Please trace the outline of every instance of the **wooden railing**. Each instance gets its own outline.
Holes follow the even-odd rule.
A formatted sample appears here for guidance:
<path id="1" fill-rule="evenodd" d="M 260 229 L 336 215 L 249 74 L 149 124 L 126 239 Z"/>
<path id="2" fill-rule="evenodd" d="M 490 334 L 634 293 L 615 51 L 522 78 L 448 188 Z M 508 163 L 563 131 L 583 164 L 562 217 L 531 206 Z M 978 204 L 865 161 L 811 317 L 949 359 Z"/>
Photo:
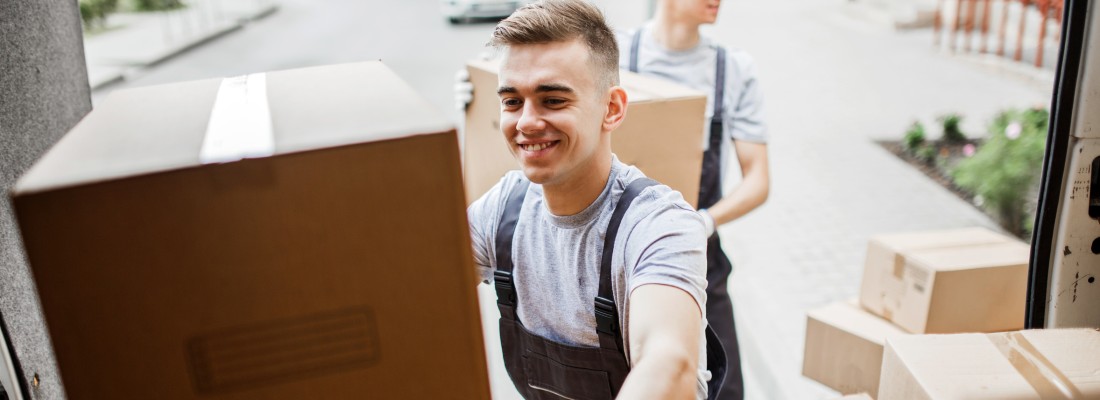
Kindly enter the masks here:
<path id="1" fill-rule="evenodd" d="M 989 47 L 991 23 L 994 18 L 998 18 L 996 37 L 996 55 L 1005 56 L 1010 26 L 1015 25 L 1015 48 L 1013 59 L 1018 62 L 1022 61 L 1025 43 L 1032 42 L 1028 35 L 1033 35 L 1036 51 L 1034 63 L 1036 67 L 1043 67 L 1045 45 L 1047 40 L 1059 41 L 1064 4 L 1064 0 L 939 0 L 934 21 L 934 43 L 939 46 L 945 35 L 951 34 L 946 46 L 952 51 L 957 51 L 960 32 L 966 36 L 961 39 L 963 52 L 973 52 L 974 34 L 980 35 L 980 53 L 993 53 Z M 1033 33 L 1028 31 L 1029 15 L 1033 21 L 1037 13 L 1039 24 Z M 992 15 L 995 8 L 1000 15 Z M 944 21 L 945 15 L 949 15 L 949 21 Z"/>

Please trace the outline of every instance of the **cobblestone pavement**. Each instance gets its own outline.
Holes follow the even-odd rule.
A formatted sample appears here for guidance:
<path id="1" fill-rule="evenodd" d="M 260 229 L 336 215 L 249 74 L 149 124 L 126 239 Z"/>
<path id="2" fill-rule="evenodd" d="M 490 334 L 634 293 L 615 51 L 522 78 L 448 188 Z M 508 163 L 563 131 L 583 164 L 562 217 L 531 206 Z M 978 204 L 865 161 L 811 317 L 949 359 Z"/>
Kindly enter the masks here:
<path id="1" fill-rule="evenodd" d="M 761 209 L 719 230 L 736 269 L 731 284 L 746 374 L 748 399 L 802 399 L 838 397 L 837 393 L 801 375 L 806 310 L 858 295 L 867 238 L 878 233 L 973 226 L 998 227 L 987 216 L 873 143 L 878 139 L 899 139 L 912 120 L 922 119 L 932 136 L 940 134 L 933 117 L 951 111 L 964 114 L 966 132 L 981 133 L 995 110 L 1050 104 L 1050 75 L 1017 73 L 1018 67 L 1001 62 L 974 62 L 973 57 L 946 54 L 932 47 L 931 30 L 897 31 L 864 16 L 859 4 L 847 1 L 776 0 L 760 2 L 726 1 L 718 25 L 710 32 L 724 44 L 744 48 L 756 57 L 766 98 L 772 139 L 769 144 L 772 184 L 770 199 Z"/>

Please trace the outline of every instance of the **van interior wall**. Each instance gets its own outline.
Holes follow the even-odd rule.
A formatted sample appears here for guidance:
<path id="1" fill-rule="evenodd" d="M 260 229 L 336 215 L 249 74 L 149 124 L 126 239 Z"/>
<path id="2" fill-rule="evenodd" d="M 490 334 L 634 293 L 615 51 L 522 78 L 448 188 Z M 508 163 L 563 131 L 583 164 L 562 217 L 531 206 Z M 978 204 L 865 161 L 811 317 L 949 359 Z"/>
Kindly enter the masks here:
<path id="1" fill-rule="evenodd" d="M 86 114 L 92 108 L 83 45 L 82 28 L 76 1 L 24 0 L 0 2 L 0 119 L 0 216 L 0 312 L 23 370 L 16 373 L 28 384 L 30 399 L 63 399 L 64 395 L 41 314 L 34 282 L 27 265 L 16 223 L 13 217 L 8 191 L 19 176 Z M 39 385 L 33 384 L 36 375 Z"/>

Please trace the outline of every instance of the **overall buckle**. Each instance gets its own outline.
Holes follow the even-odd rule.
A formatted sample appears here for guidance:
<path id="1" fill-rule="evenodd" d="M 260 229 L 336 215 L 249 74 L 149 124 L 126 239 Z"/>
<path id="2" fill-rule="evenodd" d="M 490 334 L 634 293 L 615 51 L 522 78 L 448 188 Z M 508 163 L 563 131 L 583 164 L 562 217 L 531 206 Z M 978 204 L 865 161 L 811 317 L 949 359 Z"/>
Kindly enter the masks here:
<path id="1" fill-rule="evenodd" d="M 516 296 L 517 297 L 512 275 L 510 271 L 496 270 L 494 273 L 494 285 L 497 296 L 498 304 L 508 306 L 516 306 Z"/>
<path id="2" fill-rule="evenodd" d="M 617 309 L 613 300 L 598 296 L 595 299 L 595 307 L 596 327 L 597 331 L 611 335 L 617 335 L 619 331 L 619 321 Z"/>

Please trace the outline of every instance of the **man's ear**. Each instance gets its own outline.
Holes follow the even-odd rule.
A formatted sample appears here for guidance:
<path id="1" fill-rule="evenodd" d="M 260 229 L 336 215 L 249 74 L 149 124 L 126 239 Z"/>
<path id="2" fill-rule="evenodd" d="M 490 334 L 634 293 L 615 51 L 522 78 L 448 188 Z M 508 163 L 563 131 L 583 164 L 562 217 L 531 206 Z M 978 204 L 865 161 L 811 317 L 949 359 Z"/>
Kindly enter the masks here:
<path id="1" fill-rule="evenodd" d="M 603 118 L 602 125 L 603 132 L 610 132 L 618 128 L 621 123 L 625 120 L 628 102 L 627 95 L 624 89 L 618 86 L 613 86 L 608 89 L 610 97 L 608 101 L 607 110 Z"/>

